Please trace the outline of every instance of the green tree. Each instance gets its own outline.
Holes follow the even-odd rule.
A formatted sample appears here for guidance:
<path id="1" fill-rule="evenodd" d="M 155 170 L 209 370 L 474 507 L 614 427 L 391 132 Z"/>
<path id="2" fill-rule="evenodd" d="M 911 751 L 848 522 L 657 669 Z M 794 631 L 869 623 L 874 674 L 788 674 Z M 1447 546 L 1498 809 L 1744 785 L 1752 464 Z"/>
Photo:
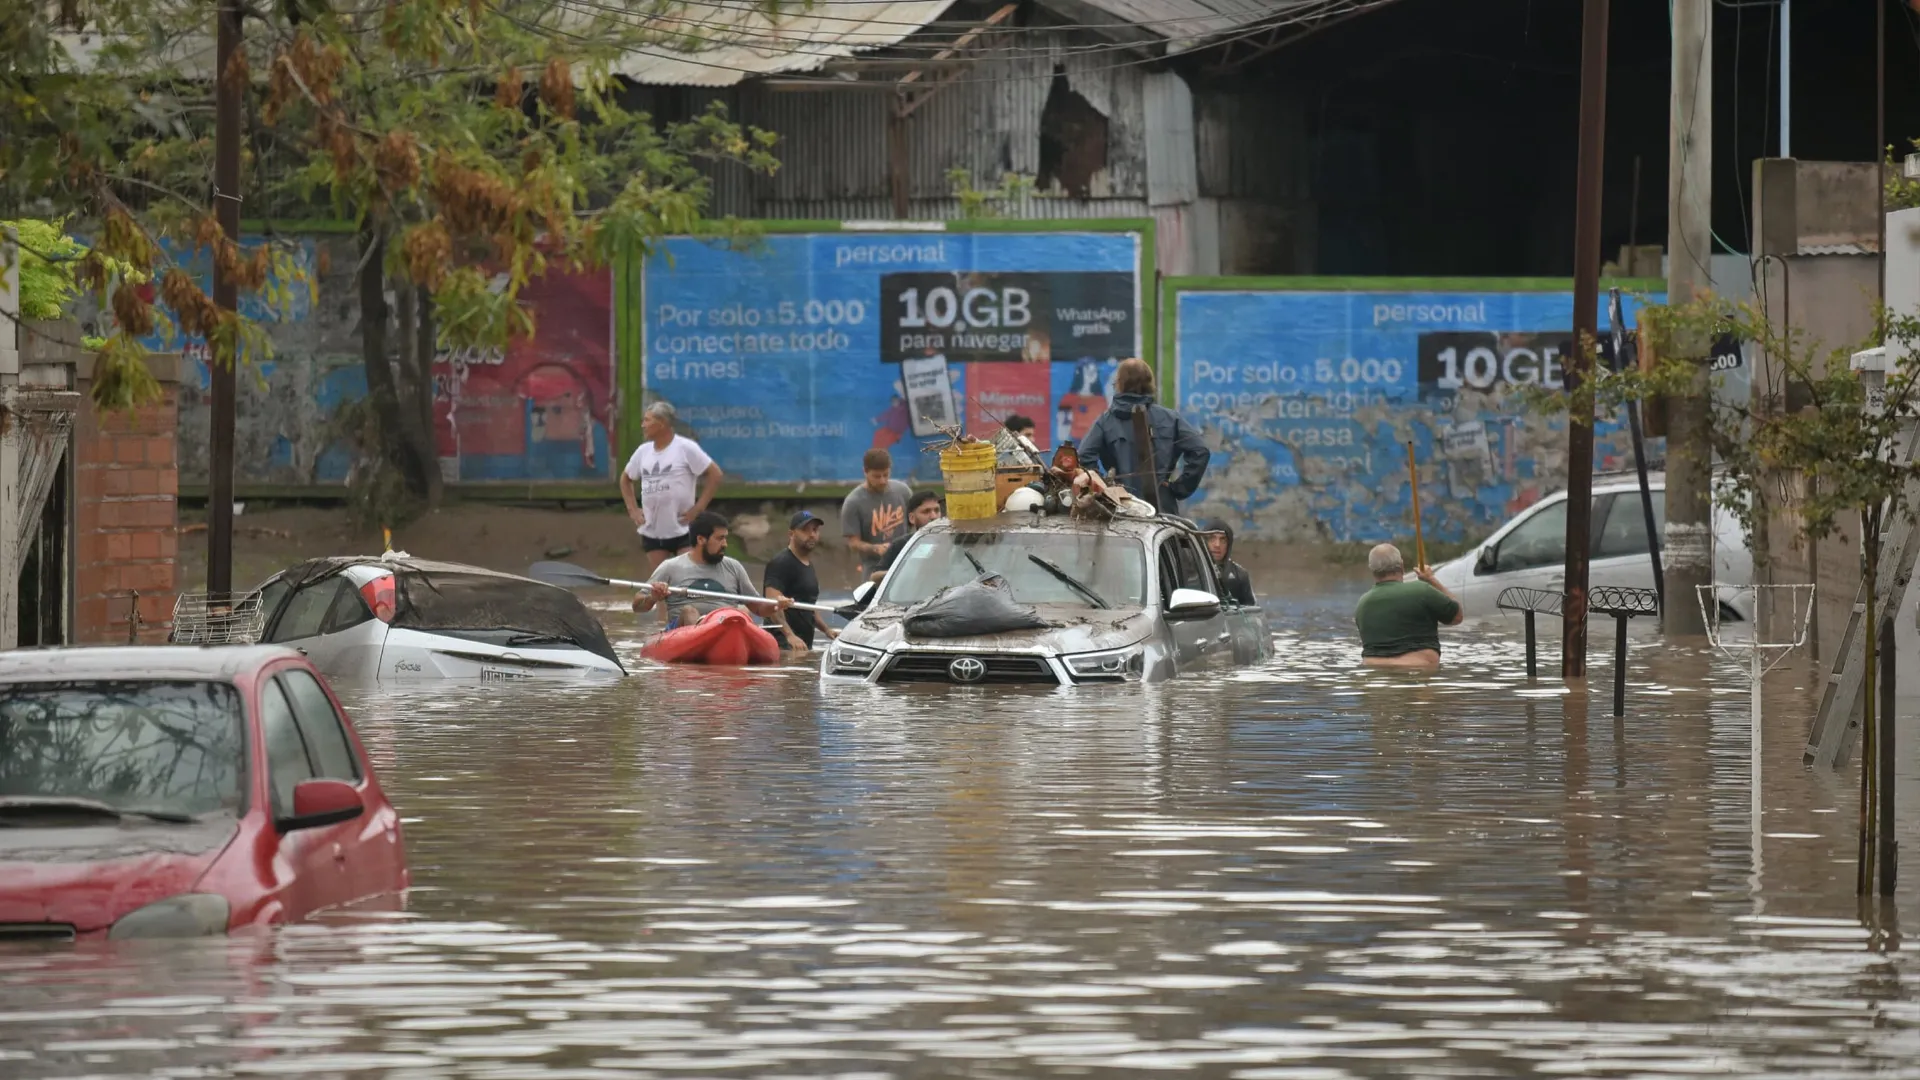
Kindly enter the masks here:
<path id="1" fill-rule="evenodd" d="M 1913 511 L 1904 504 L 1904 488 L 1917 466 L 1896 453 L 1902 431 L 1920 404 L 1920 371 L 1901 363 L 1870 398 L 1867 385 L 1850 367 L 1850 356 L 1862 349 L 1885 343 L 1895 355 L 1920 351 L 1920 320 L 1881 313 L 1873 340 L 1847 347 L 1822 348 L 1808 341 L 1802 330 L 1782 330 L 1760 308 L 1709 295 L 1684 304 L 1644 304 L 1639 310 L 1641 363 L 1619 371 L 1608 370 L 1587 342 L 1593 376 L 1568 394 L 1534 390 L 1528 397 L 1532 407 L 1558 413 L 1586 398 L 1601 416 L 1632 402 L 1647 404 L 1695 391 L 1707 343 L 1727 335 L 1748 343 L 1759 361 L 1749 402 L 1716 401 L 1709 430 L 1722 470 L 1714 498 L 1752 535 L 1765 535 L 1768 514 L 1785 510 L 1796 525 L 1793 540 L 1822 540 L 1859 515 Z"/>
<path id="2" fill-rule="evenodd" d="M 241 84 L 248 117 L 242 198 L 251 204 L 318 204 L 355 223 L 369 410 L 357 427 L 368 438 L 369 475 L 393 469 L 408 496 L 429 501 L 437 495 L 428 370 L 438 347 L 499 347 L 534 330 L 521 290 L 547 270 L 602 266 L 621 252 L 643 252 L 662 235 L 707 229 L 708 164 L 723 161 L 771 171 L 774 136 L 733 123 L 717 108 L 685 123 L 662 124 L 622 106 L 614 67 L 623 56 L 666 47 L 709 48 L 779 9 L 769 0 L 722 23 L 670 0 L 559 6 L 531 0 L 292 0 L 246 8 L 246 48 L 228 72 L 210 71 L 213 0 L 63 0 L 0 32 L 0 47 L 17 46 L 14 66 L 0 72 L 0 208 L 33 205 L 77 216 L 96 230 L 95 255 L 79 263 L 77 280 L 100 293 L 114 324 L 102 357 L 110 378 L 145 356 L 137 339 L 156 331 L 204 335 L 217 363 L 243 363 L 266 354 L 261 328 L 215 306 L 194 276 L 168 258 L 162 239 L 206 257 L 267 306 L 284 306 L 308 280 L 288 247 L 274 242 L 242 248 L 223 237 L 209 209 L 215 79 Z M 121 287 L 151 278 L 173 319 L 157 311 L 146 289 Z M 262 175 L 268 159 L 294 163 L 284 175 Z M 69 32 L 77 28 L 97 34 L 83 51 Z"/>

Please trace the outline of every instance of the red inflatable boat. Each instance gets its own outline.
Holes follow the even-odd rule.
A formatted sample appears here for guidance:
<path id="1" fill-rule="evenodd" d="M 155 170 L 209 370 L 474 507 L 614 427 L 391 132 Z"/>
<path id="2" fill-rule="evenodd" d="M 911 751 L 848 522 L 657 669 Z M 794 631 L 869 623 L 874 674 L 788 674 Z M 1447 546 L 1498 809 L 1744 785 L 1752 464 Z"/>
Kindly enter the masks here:
<path id="1" fill-rule="evenodd" d="M 666 631 L 649 641 L 642 649 L 642 656 L 662 663 L 686 663 L 730 666 L 775 664 L 780 659 L 780 649 L 773 635 L 755 624 L 748 614 L 736 608 L 722 608 L 706 615 L 696 623 Z"/>

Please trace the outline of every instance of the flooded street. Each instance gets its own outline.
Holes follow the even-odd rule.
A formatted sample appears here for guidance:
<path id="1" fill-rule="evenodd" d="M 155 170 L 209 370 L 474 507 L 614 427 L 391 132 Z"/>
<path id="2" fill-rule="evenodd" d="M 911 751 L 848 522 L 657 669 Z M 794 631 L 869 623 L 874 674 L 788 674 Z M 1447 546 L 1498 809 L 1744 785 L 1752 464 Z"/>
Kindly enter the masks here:
<path id="1" fill-rule="evenodd" d="M 1748 815 L 1748 694 L 1742 662 L 1637 636 L 1626 718 L 1609 716 L 1611 624 L 1596 623 L 1591 695 L 1525 679 L 1518 623 L 1469 626 L 1439 676 L 1360 671 L 1344 593 L 1271 605 L 1278 655 L 1267 667 L 1211 680 L 1081 691 L 820 686 L 812 668 L 669 671 L 631 660 L 636 678 L 584 688 L 519 685 L 341 688 L 393 801 L 405 816 L 414 888 L 406 908 L 218 943 L 12 947 L 0 955 L 0 1073 L 10 1077 L 228 1075 L 884 1077 L 1180 1074 L 1248 1078 L 1735 1075 L 1920 1077 L 1920 965 L 1863 927 L 1853 895 L 1853 779 L 1801 770 L 1808 694 L 1790 673 L 1771 686 L 1763 872 L 1756 883 Z M 1556 665 L 1558 626 L 1543 632 L 1543 669 Z M 1914 854 L 1902 891 L 1916 896 Z"/>

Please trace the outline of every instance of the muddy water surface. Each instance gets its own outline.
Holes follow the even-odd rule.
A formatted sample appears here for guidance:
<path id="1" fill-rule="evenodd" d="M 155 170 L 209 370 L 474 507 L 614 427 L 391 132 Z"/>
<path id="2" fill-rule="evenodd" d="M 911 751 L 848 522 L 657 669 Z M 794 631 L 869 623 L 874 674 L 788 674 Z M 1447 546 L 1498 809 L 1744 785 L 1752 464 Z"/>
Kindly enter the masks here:
<path id="1" fill-rule="evenodd" d="M 1522 677 L 1517 626 L 1469 628 L 1440 676 L 1370 673 L 1353 666 L 1348 595 L 1273 606 L 1278 658 L 1257 672 L 1102 692 L 821 687 L 809 668 L 737 672 L 648 669 L 606 686 L 345 687 L 344 694 L 406 825 L 416 887 L 403 914 L 343 919 L 254 939 L 130 948 L 102 944 L 0 951 L 0 1076 L 294 1075 L 601 1077 L 1180 1075 L 1308 1080 L 1369 1076 L 1920 1075 L 1920 998 L 1914 962 L 1885 938 L 1891 914 L 1863 924 L 1852 896 L 1853 819 L 1848 781 L 1799 770 L 1807 698 L 1790 673 L 1770 690 L 1767 811 L 1758 879 L 1748 815 L 1747 689 L 1738 663 L 1638 638 L 1627 718 L 1609 717 L 1600 652 L 1593 697 Z"/>

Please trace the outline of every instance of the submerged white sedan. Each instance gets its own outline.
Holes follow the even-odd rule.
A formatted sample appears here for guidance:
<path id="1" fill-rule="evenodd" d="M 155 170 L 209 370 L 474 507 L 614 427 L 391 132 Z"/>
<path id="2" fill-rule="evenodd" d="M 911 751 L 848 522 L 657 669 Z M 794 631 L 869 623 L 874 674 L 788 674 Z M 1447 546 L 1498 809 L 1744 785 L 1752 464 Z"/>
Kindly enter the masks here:
<path id="1" fill-rule="evenodd" d="M 1563 491 L 1546 496 L 1508 521 L 1483 542 L 1457 558 L 1435 567 L 1435 576 L 1461 603 L 1470 618 L 1497 614 L 1498 594 L 1515 586 L 1551 592 L 1563 592 L 1566 552 L 1567 494 Z M 1654 578 L 1643 508 L 1637 478 L 1595 480 L 1592 493 L 1589 585 L 1653 588 Z M 1752 582 L 1752 556 L 1743 530 L 1735 515 L 1717 505 L 1713 509 L 1714 580 L 1721 588 L 1722 618 L 1751 619 L 1752 593 L 1735 588 Z M 1665 530 L 1664 474 L 1653 473 L 1649 480 L 1656 532 Z"/>
<path id="2" fill-rule="evenodd" d="M 570 592 L 557 586 L 468 565 L 436 562 L 390 553 L 383 556 L 314 559 L 293 566 L 260 586 L 261 641 L 296 648 L 329 677 L 398 680 L 453 678 L 508 680 L 547 677 L 621 676 L 625 673 L 598 619 Z"/>

